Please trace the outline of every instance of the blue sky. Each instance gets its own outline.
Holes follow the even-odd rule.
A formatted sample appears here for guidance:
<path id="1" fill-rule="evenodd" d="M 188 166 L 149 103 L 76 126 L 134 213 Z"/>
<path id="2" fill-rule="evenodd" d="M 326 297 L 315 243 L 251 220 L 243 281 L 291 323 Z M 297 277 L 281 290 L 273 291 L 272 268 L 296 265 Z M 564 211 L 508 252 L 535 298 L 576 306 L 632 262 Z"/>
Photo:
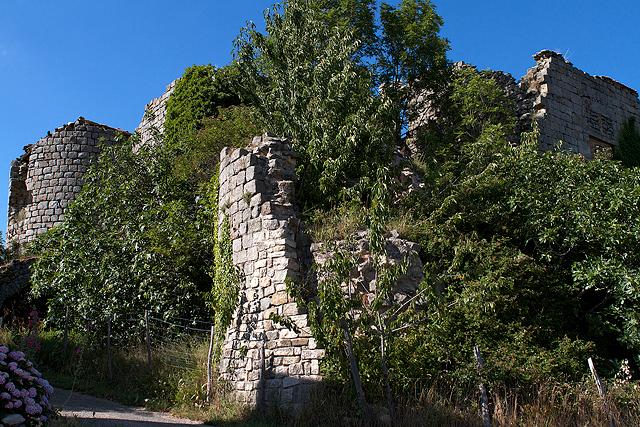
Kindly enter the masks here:
<path id="1" fill-rule="evenodd" d="M 23 146 L 35 142 L 49 131 L 80 116 L 116 127 L 132 130 L 137 126 L 147 102 L 162 93 L 166 85 L 190 65 L 208 63 L 223 65 L 230 61 L 233 40 L 246 20 L 262 22 L 262 12 L 273 0 L 100 0 L 0 0 L 0 225 L 0 229 L 5 230 L 9 162 L 21 154 Z M 536 2 L 457 0 L 436 0 L 435 4 L 446 22 L 442 33 L 451 41 L 450 59 L 474 63 L 480 67 L 505 70 L 520 78 L 533 63 L 532 54 L 545 48 L 559 51 L 578 67 L 592 74 L 608 75 L 636 89 L 640 89 L 640 3 L 636 0 L 619 0 L 606 3 L 593 0 L 540 0 Z"/>

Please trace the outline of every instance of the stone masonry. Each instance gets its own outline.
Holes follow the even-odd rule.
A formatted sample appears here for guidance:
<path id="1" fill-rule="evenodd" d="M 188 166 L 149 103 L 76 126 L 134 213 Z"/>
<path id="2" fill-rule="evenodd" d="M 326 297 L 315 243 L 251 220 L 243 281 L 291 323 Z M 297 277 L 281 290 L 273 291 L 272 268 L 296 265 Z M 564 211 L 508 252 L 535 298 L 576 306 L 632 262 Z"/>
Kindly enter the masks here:
<path id="1" fill-rule="evenodd" d="M 294 204 L 295 158 L 286 140 L 265 136 L 256 138 L 247 149 L 225 149 L 221 154 L 219 203 L 221 224 L 225 215 L 229 219 L 231 237 L 233 241 L 233 262 L 242 276 L 238 306 L 224 342 L 220 373 L 233 385 L 240 400 L 254 406 L 299 410 L 309 399 L 311 388 L 321 379 L 319 365 L 325 350 L 318 349 L 309 329 L 306 312 L 294 302 L 287 292 L 286 280 L 299 278 L 301 273 L 298 239 L 299 222 Z M 297 332 L 272 320 L 272 314 L 286 317 L 297 325 Z"/>
<path id="2" fill-rule="evenodd" d="M 167 87 L 163 95 L 150 101 L 145 108 L 145 112 L 141 121 L 136 130 L 140 136 L 140 144 L 143 145 L 156 139 L 156 132 L 162 134 L 166 117 L 167 103 L 175 87 L 177 80 L 173 80 Z"/>
<path id="3" fill-rule="evenodd" d="M 578 69 L 556 52 L 545 50 L 535 55 L 536 65 L 530 69 L 520 83 L 521 87 L 532 101 L 530 108 L 540 128 L 540 143 L 543 150 L 553 149 L 559 141 L 563 141 L 563 148 L 580 154 L 590 159 L 599 148 L 615 146 L 623 123 L 630 118 L 636 118 L 636 123 L 640 124 L 640 102 L 636 91 L 608 77 L 600 76 L 592 76 Z"/>
<path id="4" fill-rule="evenodd" d="M 518 83 L 510 74 L 498 71 L 489 71 L 484 74 L 491 78 L 503 89 L 506 96 L 514 102 L 517 119 L 516 133 L 508 139 L 514 143 L 518 143 L 520 132 L 529 130 L 533 121 L 537 122 L 540 132 L 540 149 L 544 151 L 553 149 L 562 141 L 561 148 L 591 158 L 595 152 L 602 148 L 611 148 L 616 146 L 621 127 L 626 120 L 634 117 L 640 125 L 640 101 L 636 91 L 608 77 L 600 76 L 592 76 L 578 69 L 556 52 L 545 50 L 533 55 L 536 63 Z M 435 122 L 441 113 L 429 103 L 424 95 L 418 95 L 413 103 L 417 116 L 409 126 L 410 137 L 407 142 L 412 149 L 412 139 L 421 128 Z M 459 68 L 472 66 L 460 62 L 453 65 Z"/>
<path id="5" fill-rule="evenodd" d="M 80 117 L 76 122 L 69 123 L 57 129 L 34 144 L 25 147 L 25 153 L 11 163 L 7 239 L 8 246 L 13 243 L 22 244 L 30 242 L 38 235 L 63 221 L 64 211 L 68 204 L 75 199 L 82 186 L 82 178 L 92 160 L 97 156 L 101 143 L 110 144 L 115 143 L 117 134 L 123 131 L 93 122 Z"/>

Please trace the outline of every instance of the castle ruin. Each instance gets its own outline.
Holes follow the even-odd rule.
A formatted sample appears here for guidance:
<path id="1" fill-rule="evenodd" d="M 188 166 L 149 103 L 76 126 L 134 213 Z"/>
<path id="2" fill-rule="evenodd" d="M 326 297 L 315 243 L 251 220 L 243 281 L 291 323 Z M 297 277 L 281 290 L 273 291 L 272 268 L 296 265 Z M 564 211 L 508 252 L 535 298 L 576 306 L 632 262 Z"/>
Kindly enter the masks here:
<path id="1" fill-rule="evenodd" d="M 225 149 L 220 157 L 219 224 L 226 217 L 229 223 L 233 249 L 233 263 L 241 274 L 240 292 L 237 308 L 224 341 L 220 372 L 231 383 L 240 399 L 249 404 L 298 409 L 308 401 L 312 386 L 320 380 L 320 362 L 325 355 L 312 337 L 306 312 L 288 295 L 286 281 L 299 278 L 308 264 L 323 257 L 321 248 L 310 246 L 301 233 L 295 203 L 295 156 L 287 140 L 264 136 L 256 138 L 247 149 Z M 519 123 L 523 126 L 535 119 L 540 129 L 540 149 L 552 149 L 562 140 L 564 148 L 589 158 L 601 147 L 615 147 L 622 123 L 633 117 L 640 124 L 640 103 L 637 92 L 607 77 L 593 77 L 579 70 L 557 53 L 545 51 L 535 54 L 536 63 L 518 83 L 508 74 L 496 72 L 494 77 L 516 104 Z M 83 175 L 100 149 L 100 141 L 113 145 L 120 130 L 79 118 L 49 134 L 35 144 L 25 147 L 25 153 L 11 164 L 7 242 L 28 243 L 41 233 L 62 222 L 65 209 L 81 189 Z M 176 85 L 173 81 L 162 96 L 150 102 L 137 130 L 142 144 L 155 140 L 156 131 L 163 132 L 167 102 Z M 415 245 L 392 236 L 389 241 L 399 260 L 416 250 Z M 408 293 L 420 280 L 421 270 L 418 259 L 413 261 L 412 273 L 403 279 Z M 359 250 L 359 280 L 366 282 L 367 250 Z M 273 320 L 284 315 L 296 325 L 294 330 Z M 433 111 L 425 111 L 416 126 L 431 118 Z"/>
<path id="2" fill-rule="evenodd" d="M 10 171 L 8 215 L 8 224 L 6 236 L 7 244 L 25 244 L 63 221 L 65 208 L 73 201 L 81 189 L 83 176 L 92 161 L 99 153 L 101 144 L 112 144 L 116 142 L 118 134 L 124 131 L 90 121 L 81 117 L 75 121 L 58 128 L 34 144 L 26 146 L 23 155 L 12 162 Z"/>

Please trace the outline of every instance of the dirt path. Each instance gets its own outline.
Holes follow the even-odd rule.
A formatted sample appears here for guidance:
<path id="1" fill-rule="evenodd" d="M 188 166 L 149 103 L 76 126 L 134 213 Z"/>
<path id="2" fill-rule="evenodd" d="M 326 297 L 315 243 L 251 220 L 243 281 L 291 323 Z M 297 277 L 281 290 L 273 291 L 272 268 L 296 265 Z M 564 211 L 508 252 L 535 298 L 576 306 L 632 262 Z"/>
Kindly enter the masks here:
<path id="1" fill-rule="evenodd" d="M 124 406 L 110 401 L 60 389 L 56 389 L 54 394 L 53 405 L 60 411 L 63 416 L 71 418 L 76 417 L 81 425 L 112 427 L 137 427 L 141 426 L 166 427 L 202 425 L 198 422 L 176 418 L 166 414 L 147 411 L 143 409 Z"/>

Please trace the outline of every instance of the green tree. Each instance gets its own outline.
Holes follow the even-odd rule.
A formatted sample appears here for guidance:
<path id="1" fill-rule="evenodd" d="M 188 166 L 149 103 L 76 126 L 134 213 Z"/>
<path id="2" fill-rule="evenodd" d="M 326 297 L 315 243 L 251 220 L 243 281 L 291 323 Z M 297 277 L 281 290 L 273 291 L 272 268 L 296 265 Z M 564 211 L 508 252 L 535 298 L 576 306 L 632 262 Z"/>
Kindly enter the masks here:
<path id="1" fill-rule="evenodd" d="M 614 158 L 621 161 L 627 167 L 635 167 L 640 166 L 640 132 L 636 125 L 635 119 L 631 118 L 623 124 L 618 141 L 618 145 L 614 152 Z"/>
<path id="2" fill-rule="evenodd" d="M 379 37 L 377 53 L 377 61 L 375 65 L 377 83 L 382 85 L 384 94 L 391 99 L 394 110 L 396 143 L 400 143 L 409 123 L 427 103 L 432 102 L 435 95 L 441 92 L 440 87 L 444 80 L 448 62 L 446 56 L 449 46 L 448 41 L 439 35 L 443 20 L 436 12 L 431 0 L 402 0 L 396 7 L 382 2 L 380 9 L 382 32 Z M 416 101 L 421 94 L 421 102 Z"/>
<path id="3" fill-rule="evenodd" d="M 371 75 L 355 60 L 361 44 L 352 31 L 341 25 L 327 23 L 326 12 L 319 8 L 319 2 L 312 0 L 290 0 L 272 8 L 265 15 L 266 34 L 259 33 L 252 23 L 243 29 L 236 42 L 235 56 L 248 97 L 257 110 L 267 131 L 290 138 L 299 156 L 298 172 L 300 192 L 305 202 L 312 205 L 325 205 L 340 199 L 346 189 L 375 172 L 375 165 L 390 158 L 391 146 L 388 105 L 371 93 Z"/>
<path id="4" fill-rule="evenodd" d="M 112 317 L 114 333 L 124 339 L 136 330 L 127 319 L 140 315 L 145 308 L 166 318 L 179 317 L 196 318 L 210 313 L 207 303 L 211 286 L 210 269 L 213 238 L 213 219 L 204 204 L 196 202 L 198 194 L 192 185 L 172 175 L 173 158 L 170 150 L 161 145 L 132 149 L 134 138 L 124 143 L 104 148 L 99 158 L 84 176 L 85 185 L 76 199 L 66 210 L 64 222 L 51 230 L 37 241 L 33 250 L 38 256 L 32 270 L 32 282 L 35 295 L 48 298 L 49 311 L 47 319 L 50 324 L 61 327 L 68 310 L 69 320 L 75 328 L 82 330 L 89 325 L 103 325 L 107 318 Z"/>

